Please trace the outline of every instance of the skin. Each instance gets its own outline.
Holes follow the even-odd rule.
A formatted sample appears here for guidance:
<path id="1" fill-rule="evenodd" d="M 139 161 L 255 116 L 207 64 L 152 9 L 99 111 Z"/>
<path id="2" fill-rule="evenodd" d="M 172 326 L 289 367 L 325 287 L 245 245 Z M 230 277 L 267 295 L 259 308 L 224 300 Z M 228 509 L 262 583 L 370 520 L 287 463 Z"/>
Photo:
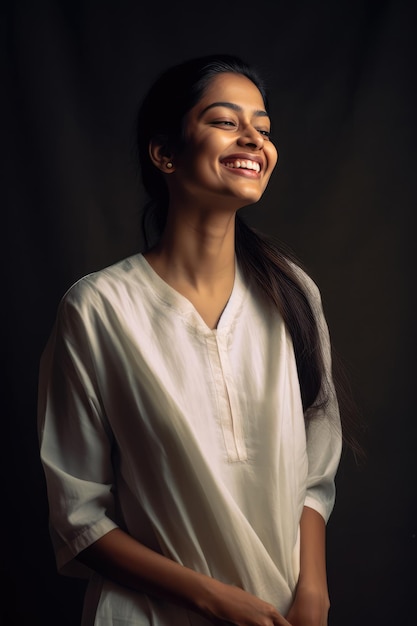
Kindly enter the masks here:
<path id="1" fill-rule="evenodd" d="M 171 286 L 191 301 L 207 325 L 215 328 L 233 288 L 235 269 L 234 229 L 236 210 L 261 199 L 277 161 L 277 151 L 268 135 L 270 124 L 261 95 L 255 85 L 245 77 L 233 74 L 222 74 L 213 79 L 200 102 L 188 113 L 185 126 L 186 146 L 178 153 L 170 151 L 168 147 L 152 141 L 149 147 L 150 158 L 165 176 L 170 196 L 167 225 L 159 244 L 145 255 L 152 268 Z M 226 584 L 182 566 L 142 545 L 120 529 L 111 531 L 81 553 L 78 558 L 93 569 L 123 585 L 178 604 L 206 617 L 214 624 L 247 626 L 326 626 L 329 605 L 325 564 L 325 522 L 316 511 L 305 507 L 300 522 L 301 551 L 300 576 L 292 606 L 286 618 L 268 603 L 239 588 Z M 225 163 L 232 161 L 236 155 L 259 162 L 260 172 L 227 167 Z"/>
<path id="2" fill-rule="evenodd" d="M 236 210 L 259 200 L 264 192 L 277 161 L 277 150 L 266 134 L 271 130 L 269 116 L 258 114 L 265 109 L 261 95 L 253 83 L 244 77 L 224 73 L 214 79 L 201 100 L 186 117 L 185 148 L 180 154 L 167 154 L 166 147 L 153 142 L 150 147 L 150 155 L 153 162 L 165 175 L 170 197 L 167 226 L 158 246 L 144 256 L 164 280 L 190 300 L 210 328 L 215 327 L 232 290 L 235 271 L 234 229 Z M 230 169 L 223 164 L 234 155 L 241 155 L 261 161 L 261 172 L 257 174 L 250 170 Z M 211 106 L 218 101 L 240 107 L 239 112 L 228 106 Z M 165 167 L 168 162 L 174 163 L 172 170 Z"/>
<path id="3" fill-rule="evenodd" d="M 308 507 L 304 507 L 300 522 L 300 574 L 293 604 L 286 617 L 293 626 L 328 626 L 328 613 L 330 606 L 327 582 L 325 554 L 325 540 L 326 536 L 325 521 L 319 513 Z"/>

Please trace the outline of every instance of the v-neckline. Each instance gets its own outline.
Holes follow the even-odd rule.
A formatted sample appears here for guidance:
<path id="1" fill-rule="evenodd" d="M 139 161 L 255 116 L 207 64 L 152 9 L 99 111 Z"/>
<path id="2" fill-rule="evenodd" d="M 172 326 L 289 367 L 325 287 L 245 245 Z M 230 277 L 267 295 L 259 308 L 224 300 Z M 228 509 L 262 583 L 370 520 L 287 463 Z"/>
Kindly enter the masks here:
<path id="1" fill-rule="evenodd" d="M 150 284 L 155 294 L 166 304 L 174 309 L 181 315 L 186 318 L 187 323 L 205 334 L 216 334 L 224 331 L 229 327 L 241 305 L 244 293 L 244 286 L 237 262 L 235 260 L 235 273 L 233 286 L 229 297 L 222 311 L 215 328 L 211 328 L 205 321 L 192 302 L 184 295 L 178 291 L 163 279 L 150 264 L 142 253 L 139 253 L 138 258 L 149 279 Z"/>

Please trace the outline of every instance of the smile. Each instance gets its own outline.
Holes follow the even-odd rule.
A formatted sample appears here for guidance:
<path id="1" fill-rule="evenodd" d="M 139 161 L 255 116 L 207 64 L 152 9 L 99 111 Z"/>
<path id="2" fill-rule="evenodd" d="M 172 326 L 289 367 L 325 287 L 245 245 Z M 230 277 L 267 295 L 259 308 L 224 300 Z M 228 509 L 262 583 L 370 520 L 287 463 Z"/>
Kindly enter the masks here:
<path id="1" fill-rule="evenodd" d="M 245 160 L 241 159 L 237 159 L 230 161 L 223 161 L 223 165 L 229 168 L 236 169 L 242 169 L 251 170 L 256 172 L 260 172 L 261 168 L 260 164 L 258 162 L 246 159 Z"/>

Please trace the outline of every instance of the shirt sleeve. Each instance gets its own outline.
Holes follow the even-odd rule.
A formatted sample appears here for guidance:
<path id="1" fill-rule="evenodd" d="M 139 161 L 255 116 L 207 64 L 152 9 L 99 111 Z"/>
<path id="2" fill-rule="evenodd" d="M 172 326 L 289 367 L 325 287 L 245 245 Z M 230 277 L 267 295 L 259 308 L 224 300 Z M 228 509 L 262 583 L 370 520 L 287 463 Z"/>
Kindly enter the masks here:
<path id="1" fill-rule="evenodd" d="M 328 327 L 323 310 L 320 292 L 314 281 L 297 267 L 300 278 L 305 286 L 311 307 L 317 323 L 325 370 L 325 375 L 320 394 L 326 398 L 325 403 L 312 418 L 306 420 L 308 468 L 307 491 L 305 501 L 305 505 L 318 511 L 327 523 L 335 503 L 335 478 L 340 460 L 342 445 L 341 425 L 338 402 L 332 376 L 331 344 Z"/>
<path id="2" fill-rule="evenodd" d="M 41 359 L 40 366 L 38 404 L 38 426 L 41 460 L 45 474 L 49 507 L 50 532 L 59 572 L 69 575 L 86 576 L 89 570 L 74 559 L 77 554 L 115 527 L 114 514 L 112 457 L 112 435 L 100 402 L 100 397 L 92 355 L 91 344 L 94 334 L 94 321 L 91 316 L 86 319 L 81 307 L 67 295 L 60 304 L 55 326 Z"/>

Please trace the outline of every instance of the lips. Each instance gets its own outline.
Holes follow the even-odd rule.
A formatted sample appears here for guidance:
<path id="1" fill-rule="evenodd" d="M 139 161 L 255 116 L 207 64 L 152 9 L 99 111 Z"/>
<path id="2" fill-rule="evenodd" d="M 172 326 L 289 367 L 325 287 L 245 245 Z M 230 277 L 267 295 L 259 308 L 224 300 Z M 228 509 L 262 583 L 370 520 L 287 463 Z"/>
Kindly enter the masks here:
<path id="1" fill-rule="evenodd" d="M 249 170 L 258 173 L 262 170 L 262 163 L 260 159 L 244 155 L 232 155 L 225 158 L 221 161 L 223 165 L 229 168 L 234 169 L 240 169 Z"/>
<path id="2" fill-rule="evenodd" d="M 252 170 L 256 172 L 260 172 L 260 164 L 254 161 L 250 160 L 242 160 L 238 159 L 233 161 L 223 161 L 223 164 L 227 167 L 235 169 L 243 169 Z"/>

